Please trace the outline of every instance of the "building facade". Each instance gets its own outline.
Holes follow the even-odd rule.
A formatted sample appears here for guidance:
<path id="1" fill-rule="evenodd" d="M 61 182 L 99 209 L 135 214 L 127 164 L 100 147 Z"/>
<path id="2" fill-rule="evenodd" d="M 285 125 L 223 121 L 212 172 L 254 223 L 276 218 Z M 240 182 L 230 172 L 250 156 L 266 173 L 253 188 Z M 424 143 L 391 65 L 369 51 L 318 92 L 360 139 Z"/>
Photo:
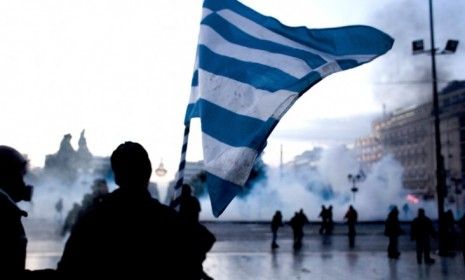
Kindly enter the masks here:
<path id="1" fill-rule="evenodd" d="M 392 154 L 402 165 L 404 169 L 403 178 L 403 185 L 409 192 L 426 199 L 434 198 L 436 193 L 436 166 L 433 110 L 432 103 L 427 103 L 415 107 L 403 108 L 374 121 L 371 135 L 358 139 L 355 144 L 360 162 L 366 166 L 370 166 L 387 154 Z M 457 212 L 464 212 L 465 174 L 465 81 L 449 83 L 439 94 L 441 151 L 443 156 L 447 190 L 446 203 L 457 205 Z"/>

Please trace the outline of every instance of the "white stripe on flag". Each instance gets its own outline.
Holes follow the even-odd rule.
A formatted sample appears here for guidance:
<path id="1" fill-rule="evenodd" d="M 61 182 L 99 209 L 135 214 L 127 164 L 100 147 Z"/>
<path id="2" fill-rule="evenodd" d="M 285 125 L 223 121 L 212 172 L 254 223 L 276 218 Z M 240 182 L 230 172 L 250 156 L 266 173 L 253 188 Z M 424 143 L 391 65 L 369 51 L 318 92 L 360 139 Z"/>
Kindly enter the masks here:
<path id="1" fill-rule="evenodd" d="M 192 87 L 189 104 L 193 104 L 199 100 L 199 90 L 202 94 L 201 98 L 221 107 L 229 110 L 233 112 L 238 112 L 242 115 L 266 121 L 271 117 L 279 118 L 283 112 L 277 109 L 278 104 L 286 108 L 298 98 L 298 94 L 294 92 L 286 90 L 280 90 L 275 92 L 271 92 L 264 90 L 257 89 L 250 85 L 225 77 L 213 74 L 202 69 L 198 69 L 198 74 L 199 86 Z M 218 84 L 223 89 L 228 89 L 228 93 L 218 89 Z"/>
<path id="2" fill-rule="evenodd" d="M 231 182 L 240 186 L 243 186 L 248 178 L 251 169 L 257 156 L 257 151 L 246 147 L 233 147 L 217 140 L 202 132 L 202 138 L 204 150 L 204 167 L 206 171 L 224 180 Z"/>
<path id="3" fill-rule="evenodd" d="M 204 45 L 214 52 L 218 54 L 230 57 L 247 62 L 253 62 L 276 68 L 281 70 L 296 78 L 300 79 L 309 73 L 311 69 L 306 62 L 298 58 L 276 53 L 258 49 L 254 49 L 232 43 L 226 40 L 212 28 L 206 25 L 201 25 L 201 30 L 200 32 L 199 43 Z"/>
<path id="4" fill-rule="evenodd" d="M 256 38 L 269 41 L 290 47 L 298 49 L 318 55 L 322 58 L 327 61 L 338 59 L 352 59 L 358 62 L 364 62 L 372 59 L 376 55 L 346 55 L 336 56 L 323 52 L 317 50 L 301 44 L 272 31 L 263 26 L 258 24 L 253 21 L 246 18 L 238 14 L 233 11 L 228 9 L 223 9 L 225 10 L 218 11 L 217 14 L 246 33 Z"/>

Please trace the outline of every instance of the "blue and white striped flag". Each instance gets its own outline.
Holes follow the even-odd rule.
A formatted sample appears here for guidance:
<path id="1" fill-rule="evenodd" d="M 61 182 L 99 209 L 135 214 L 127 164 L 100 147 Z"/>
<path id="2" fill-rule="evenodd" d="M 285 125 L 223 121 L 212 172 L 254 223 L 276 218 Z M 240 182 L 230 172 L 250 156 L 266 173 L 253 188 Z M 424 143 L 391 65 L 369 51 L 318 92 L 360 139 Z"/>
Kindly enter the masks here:
<path id="1" fill-rule="evenodd" d="M 201 122 L 204 162 L 207 175 L 207 184 L 214 216 L 219 216 L 231 201 L 241 190 L 249 175 L 255 160 L 265 147 L 267 138 L 284 114 L 301 95 L 321 79 L 335 72 L 352 68 L 370 61 L 386 52 L 392 47 L 393 39 L 386 34 L 374 28 L 366 26 L 351 26 L 323 29 L 308 29 L 304 27 L 289 27 L 282 24 L 276 19 L 262 15 L 235 0 L 204 0 L 203 10 L 191 96 L 186 113 L 185 124 L 189 124 L 191 118 L 199 117 Z"/>

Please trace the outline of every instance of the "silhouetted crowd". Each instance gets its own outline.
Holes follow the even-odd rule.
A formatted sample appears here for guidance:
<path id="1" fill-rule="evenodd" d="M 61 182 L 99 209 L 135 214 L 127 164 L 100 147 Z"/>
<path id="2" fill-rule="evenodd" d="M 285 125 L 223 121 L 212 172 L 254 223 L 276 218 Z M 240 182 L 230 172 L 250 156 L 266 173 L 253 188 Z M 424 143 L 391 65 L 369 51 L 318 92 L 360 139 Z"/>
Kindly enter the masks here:
<path id="1" fill-rule="evenodd" d="M 419 208 L 417 217 L 414 218 L 410 226 L 410 239 L 416 243 L 416 258 L 418 264 L 434 264 L 435 260 L 431 256 L 431 251 L 430 238 L 436 239 L 438 234 L 430 218 L 427 217 L 424 209 Z M 465 244 L 459 245 L 456 239 L 460 239 L 465 243 L 465 214 L 460 220 L 455 221 L 452 211 L 449 210 L 444 213 L 443 221 L 444 225 L 445 242 L 443 250 L 438 253 L 442 256 L 454 256 L 457 249 L 462 247 L 463 259 L 465 265 Z M 387 254 L 389 259 L 399 259 L 401 253 L 399 250 L 399 236 L 406 233 L 402 228 L 399 219 L 399 210 L 395 205 L 389 212 L 385 221 L 384 235 L 388 237 L 388 241 Z M 302 246 L 302 241 L 304 234 L 304 225 L 310 223 L 302 208 L 300 211 L 295 213 L 288 223 L 291 226 L 293 234 L 293 246 L 294 250 L 299 250 Z M 325 237 L 332 235 L 334 227 L 333 214 L 331 205 L 327 208 L 323 204 L 318 217 L 322 219 L 318 232 Z M 347 233 L 350 249 L 355 247 L 356 226 L 358 219 L 358 214 L 354 207 L 350 205 L 343 218 L 347 224 Z M 281 211 L 276 211 L 271 222 L 272 239 L 271 246 L 273 250 L 279 248 L 277 241 L 278 229 L 284 226 L 283 219 Z M 461 234 L 461 238 L 457 238 L 459 234 Z M 323 238 L 323 242 L 328 239 Z"/>
<path id="2" fill-rule="evenodd" d="M 63 252 L 56 269 L 48 269 L 32 271 L 25 270 L 27 238 L 20 218 L 28 215 L 17 206 L 18 201 L 31 201 L 32 187 L 25 184 L 23 178 L 27 171 L 27 160 L 15 149 L 5 146 L 0 146 L 0 279 L 29 279 L 33 278 L 68 279 L 90 276 L 94 278 L 111 279 L 127 278 L 138 279 L 150 277 L 152 279 L 212 279 L 203 271 L 202 263 L 216 240 L 214 235 L 198 221 L 200 205 L 196 198 L 191 195 L 190 186 L 184 184 L 182 194 L 175 206 L 180 208 L 179 213 L 170 207 L 163 205 L 151 196 L 147 188 L 152 171 L 151 163 L 147 153 L 139 143 L 126 142 L 118 146 L 111 156 L 111 165 L 118 188 L 110 193 L 105 181 L 96 180 L 92 188 L 92 193 L 85 195 L 80 206 L 76 203 L 65 219 L 62 234 L 70 233 Z M 61 199 L 54 207 L 61 213 L 62 204 Z"/>

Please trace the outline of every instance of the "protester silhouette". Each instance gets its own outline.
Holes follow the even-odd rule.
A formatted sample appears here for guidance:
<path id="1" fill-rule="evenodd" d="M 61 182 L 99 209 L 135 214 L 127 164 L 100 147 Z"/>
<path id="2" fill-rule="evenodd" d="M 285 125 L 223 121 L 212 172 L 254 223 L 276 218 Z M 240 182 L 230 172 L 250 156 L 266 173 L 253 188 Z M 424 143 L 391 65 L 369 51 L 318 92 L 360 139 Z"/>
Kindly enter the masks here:
<path id="1" fill-rule="evenodd" d="M 304 235 L 303 228 L 306 223 L 310 223 L 306 215 L 304 214 L 303 209 L 299 209 L 301 210 L 299 212 L 295 212 L 295 214 L 291 219 L 289 223 L 293 231 L 293 235 L 294 239 L 293 247 L 296 251 L 297 250 L 301 249 L 302 245 L 302 240 Z"/>
<path id="2" fill-rule="evenodd" d="M 353 248 L 355 245 L 355 239 L 356 233 L 355 226 L 357 222 L 358 218 L 358 214 L 356 210 L 354 209 L 352 205 L 350 205 L 349 208 L 344 217 L 345 220 L 347 220 L 348 226 L 348 230 L 349 244 L 350 248 Z"/>
<path id="3" fill-rule="evenodd" d="M 333 208 L 331 204 L 327 209 L 327 228 L 326 233 L 327 235 L 331 235 L 334 228 L 333 214 L 332 209 L 333 211 Z"/>
<path id="4" fill-rule="evenodd" d="M 187 184 L 182 184 L 181 194 L 179 198 L 179 214 L 190 223 L 199 223 L 199 215 L 201 211 L 201 207 L 198 199 L 194 196 L 192 196 L 192 190 L 191 186 Z M 175 200 L 174 205 L 177 204 Z"/>
<path id="5" fill-rule="evenodd" d="M 462 246 L 462 252 L 464 264 L 465 264 L 465 213 L 458 222 L 458 224 L 460 228 L 461 232 Z"/>
<path id="6" fill-rule="evenodd" d="M 0 279 L 13 279 L 24 272 L 25 267 L 27 240 L 24 228 L 20 218 L 27 217 L 27 213 L 18 207 L 17 203 L 21 201 L 30 201 L 32 194 L 32 187 L 25 184 L 23 177 L 27 171 L 27 160 L 16 150 L 7 146 L 0 146 Z"/>
<path id="7" fill-rule="evenodd" d="M 398 218 L 399 214 L 398 208 L 396 206 L 391 209 L 385 222 L 385 228 L 384 233 L 389 239 L 389 244 L 387 250 L 388 254 L 388 258 L 397 259 L 400 257 L 400 253 L 398 249 L 398 237 L 402 234 L 402 230 L 400 226 L 400 223 Z"/>
<path id="8" fill-rule="evenodd" d="M 179 204 L 179 213 L 182 218 L 187 224 L 191 232 L 195 235 L 195 239 L 198 240 L 197 246 L 198 247 L 194 249 L 198 252 L 198 257 L 202 262 L 206 259 L 206 255 L 210 250 L 213 246 L 216 240 L 215 236 L 205 227 L 199 223 L 199 216 L 201 209 L 199 201 L 196 197 L 192 195 L 192 187 L 188 184 L 182 184 L 181 194 L 179 198 L 173 201 L 172 207 L 177 207 Z M 200 279 L 209 280 L 214 279 L 208 275 L 203 269 L 202 267 Z"/>
<path id="9" fill-rule="evenodd" d="M 153 199 L 147 189 L 152 169 L 148 154 L 140 144 L 131 142 L 125 142 L 116 149 L 111 156 L 111 163 L 116 183 L 119 187 L 90 209 L 80 217 L 72 230 L 57 268 L 64 278 L 69 277 L 86 276 L 111 278 L 115 277 L 165 279 L 200 279 L 201 264 L 194 246 L 197 242 L 189 228 L 175 211 Z"/>
<path id="10" fill-rule="evenodd" d="M 321 207 L 321 212 L 320 210 L 319 216 L 322 220 L 321 225 L 319 230 L 319 234 L 322 235 L 327 233 L 328 218 L 327 211 L 326 207 L 323 204 Z"/>
<path id="11" fill-rule="evenodd" d="M 435 237 L 436 233 L 431 220 L 426 216 L 423 208 L 418 209 L 418 210 L 418 216 L 412 221 L 411 228 L 411 239 L 416 241 L 416 251 L 417 263 L 420 264 L 422 263 L 422 256 L 426 264 L 434 264 L 434 259 L 430 257 L 430 236 Z"/>
<path id="12" fill-rule="evenodd" d="M 69 211 L 64 221 L 61 233 L 62 236 L 65 236 L 67 232 L 72 230 L 73 226 L 82 215 L 97 204 L 101 202 L 109 192 L 109 188 L 105 179 L 95 179 L 91 187 L 91 193 L 84 194 L 81 204 L 73 203 L 73 207 Z"/>
<path id="13" fill-rule="evenodd" d="M 279 247 L 279 246 L 277 243 L 277 234 L 279 227 L 281 227 L 283 226 L 282 215 L 281 211 L 276 211 L 272 219 L 271 224 L 272 237 L 272 241 L 271 245 L 272 249 L 275 249 Z"/>
<path id="14" fill-rule="evenodd" d="M 101 202 L 105 197 L 105 196 L 109 194 L 109 189 L 107 183 L 105 179 L 95 179 L 91 187 L 91 193 L 89 193 L 85 194 L 82 200 L 81 205 L 81 209 L 82 213 L 81 214 L 89 209 L 94 205 Z"/>
<path id="15" fill-rule="evenodd" d="M 78 218 L 81 208 L 81 207 L 78 203 L 74 202 L 72 207 L 68 212 L 68 213 L 64 221 L 61 233 L 61 236 L 65 236 L 73 227 L 75 223 Z"/>
<path id="16" fill-rule="evenodd" d="M 63 199 L 61 198 L 59 198 L 55 205 L 55 209 L 58 215 L 59 221 L 61 224 L 62 220 L 63 204 Z"/>
<path id="17" fill-rule="evenodd" d="M 455 219 L 452 210 L 448 209 L 444 214 L 444 220 L 443 218 L 446 240 L 445 244 L 446 249 L 445 254 L 447 256 L 454 256 L 455 254 L 454 250 L 455 248 L 456 235 L 455 224 Z"/>

